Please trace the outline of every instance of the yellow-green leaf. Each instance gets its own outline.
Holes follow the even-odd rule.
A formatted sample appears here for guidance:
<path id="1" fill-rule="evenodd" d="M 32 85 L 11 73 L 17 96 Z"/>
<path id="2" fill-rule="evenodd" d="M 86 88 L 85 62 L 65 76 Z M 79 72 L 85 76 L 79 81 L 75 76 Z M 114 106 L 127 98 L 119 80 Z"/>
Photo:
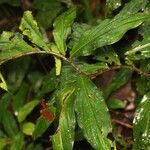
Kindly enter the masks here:
<path id="1" fill-rule="evenodd" d="M 76 16 L 76 9 L 73 7 L 71 8 L 67 11 L 58 17 L 56 19 L 53 26 L 54 26 L 54 32 L 53 30 L 54 39 L 58 48 L 58 50 L 61 52 L 59 53 L 65 54 L 66 49 L 67 51 L 66 40 L 68 36 L 71 32 L 71 26 Z"/>
<path id="2" fill-rule="evenodd" d="M 0 71 L 0 81 L 1 79 L 0 84 L 0 88 L 5 89 L 3 90 L 8 91 L 7 85 L 6 82 L 3 77 Z"/>
<path id="3" fill-rule="evenodd" d="M 24 121 L 27 116 L 28 115 L 29 115 L 34 108 L 38 105 L 40 101 L 36 100 L 34 100 L 26 104 L 21 108 L 20 109 L 17 116 L 19 122 L 20 122 Z"/>
<path id="4" fill-rule="evenodd" d="M 45 50 L 49 50 L 49 49 L 44 40 L 44 38 L 42 34 L 39 30 L 39 28 L 36 21 L 34 19 L 31 12 L 30 11 L 26 11 L 26 13 L 25 11 L 22 20 L 21 18 L 21 23 L 19 29 L 22 31 L 23 35 L 29 36 L 28 37 L 31 41 L 31 42 L 44 49 Z"/>

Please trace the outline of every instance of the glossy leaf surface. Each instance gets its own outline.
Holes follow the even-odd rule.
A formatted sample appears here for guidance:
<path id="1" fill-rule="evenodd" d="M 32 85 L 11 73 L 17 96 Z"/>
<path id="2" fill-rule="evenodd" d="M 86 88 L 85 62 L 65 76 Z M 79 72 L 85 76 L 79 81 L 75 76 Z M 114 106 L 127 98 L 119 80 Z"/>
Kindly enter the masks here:
<path id="1" fill-rule="evenodd" d="M 76 9 L 74 8 L 70 8 L 68 11 L 56 18 L 56 19 L 53 26 L 54 26 L 53 35 L 54 35 L 54 39 L 58 48 L 58 50 L 61 52 L 59 53 L 65 54 L 66 49 L 67 51 L 66 40 L 68 36 L 71 32 L 71 26 L 76 16 Z"/>
<path id="2" fill-rule="evenodd" d="M 149 58 L 150 58 L 150 30 L 149 25 L 150 27 L 150 21 L 148 21 L 144 23 L 141 27 L 139 33 L 142 37 L 141 36 L 142 40 L 140 41 L 137 40 L 134 44 L 133 44 L 131 49 L 130 50 L 126 52 L 127 59 L 134 60 L 143 60 Z"/>
<path id="3" fill-rule="evenodd" d="M 83 63 L 79 65 L 78 66 L 82 72 L 83 72 L 88 75 L 96 73 L 104 70 L 109 68 L 107 64 L 105 63 L 99 63 L 91 64 Z"/>
<path id="4" fill-rule="evenodd" d="M 111 14 L 113 10 L 114 10 L 121 6 L 121 0 L 106 0 L 106 9 L 107 7 L 106 11 L 107 9 L 107 14 Z"/>
<path id="5" fill-rule="evenodd" d="M 23 34 L 24 35 L 26 35 L 31 41 L 31 42 L 35 44 L 41 48 L 43 48 L 45 50 L 49 50 L 49 49 L 46 44 L 43 38 L 43 36 L 41 32 L 40 33 L 39 28 L 36 21 L 34 19 L 31 12 L 30 11 L 26 11 L 26 13 L 25 11 L 23 17 L 21 21 L 20 27 L 19 27 Z"/>
<path id="6" fill-rule="evenodd" d="M 142 10 L 143 11 L 145 7 L 148 2 L 148 0 L 132 0 L 127 3 L 125 5 L 119 14 L 120 15 L 132 14 L 136 13 L 140 10 Z"/>
<path id="7" fill-rule="evenodd" d="M 39 104 L 39 101 L 38 100 L 34 100 L 26 104 L 22 107 L 21 108 L 18 113 L 18 116 L 17 117 L 19 122 L 20 122 L 24 121 L 28 114 L 30 114 L 33 109 Z"/>
<path id="8" fill-rule="evenodd" d="M 102 96 L 102 92 L 88 79 L 84 76 L 79 76 L 77 80 L 77 84 L 78 88 L 76 94 L 76 103 L 75 108 L 77 115 L 77 119 L 79 126 L 82 130 L 84 135 L 87 140 L 92 146 L 95 149 L 104 150 L 110 150 L 111 148 L 111 144 L 109 140 L 107 138 L 108 133 L 111 132 L 111 124 L 109 116 L 107 107 Z"/>
<path id="9" fill-rule="evenodd" d="M 116 42 L 122 37 L 124 33 L 130 29 L 134 28 L 138 26 L 144 21 L 148 19 L 150 19 L 150 17 L 148 14 L 144 14 L 138 13 L 139 14 L 126 15 L 120 16 L 113 19 L 108 19 L 104 20 L 104 21 L 88 30 L 82 34 L 78 41 L 73 47 L 72 51 L 71 52 L 71 58 L 73 58 L 82 55 L 90 55 L 93 51 L 95 49 L 103 46 L 112 44 Z"/>
<path id="10" fill-rule="evenodd" d="M 34 49 L 30 46 L 23 40 L 23 36 L 19 33 L 16 33 L 5 31 L 1 34 L 0 39 L 0 64 L 8 60 L 18 57 L 22 56 L 31 52 L 36 51 L 35 49 Z"/>
<path id="11" fill-rule="evenodd" d="M 108 46 L 106 47 L 102 47 L 102 48 L 97 50 L 95 53 L 95 59 L 103 62 L 107 62 L 107 63 L 111 64 L 115 63 L 116 65 L 120 65 L 120 61 L 118 56 L 114 49 L 112 47 Z"/>
<path id="12" fill-rule="evenodd" d="M 60 101 L 62 109 L 61 107 L 61 109 L 59 119 L 59 125 L 55 135 L 52 136 L 52 140 L 53 148 L 55 150 L 71 150 L 73 148 L 74 140 L 75 121 L 74 103 L 74 90 L 75 90 L 74 86 L 71 86 L 71 85 L 63 89 L 59 92 L 58 99 Z"/>
<path id="13" fill-rule="evenodd" d="M 150 114 L 150 93 L 147 93 L 147 95 L 144 95 L 144 96 L 137 110 L 136 109 L 135 117 L 133 122 L 134 128 L 133 126 L 133 131 L 135 142 L 135 146 L 136 144 L 137 149 L 141 149 L 145 150 L 150 148 L 150 116 L 149 118 Z"/>

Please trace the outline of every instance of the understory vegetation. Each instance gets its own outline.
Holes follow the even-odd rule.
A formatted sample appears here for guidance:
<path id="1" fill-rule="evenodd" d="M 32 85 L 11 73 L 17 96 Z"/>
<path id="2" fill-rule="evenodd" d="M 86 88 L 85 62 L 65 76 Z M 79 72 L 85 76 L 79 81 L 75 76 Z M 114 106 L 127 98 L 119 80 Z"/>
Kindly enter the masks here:
<path id="1" fill-rule="evenodd" d="M 53 0 L 0 0 L 0 93 L 0 150 L 93 150 L 150 150 L 150 0 Z"/>

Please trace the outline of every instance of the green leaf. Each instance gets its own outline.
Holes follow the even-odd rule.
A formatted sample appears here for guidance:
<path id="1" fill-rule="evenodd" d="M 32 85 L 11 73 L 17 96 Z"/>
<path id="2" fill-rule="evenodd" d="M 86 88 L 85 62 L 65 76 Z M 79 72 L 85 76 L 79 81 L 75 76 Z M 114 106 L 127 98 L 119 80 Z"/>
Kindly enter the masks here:
<path id="1" fill-rule="evenodd" d="M 6 82 L 3 77 L 0 71 L 0 88 L 4 89 L 5 91 L 9 91 L 8 90 Z"/>
<path id="2" fill-rule="evenodd" d="M 77 65 L 80 69 L 81 71 L 88 75 L 94 74 L 98 72 L 102 71 L 106 69 L 108 69 L 108 65 L 105 63 L 99 63 L 91 64 L 83 63 L 79 65 Z"/>
<path id="3" fill-rule="evenodd" d="M 147 93 L 143 98 L 141 102 L 136 111 L 135 116 L 133 123 L 133 132 L 134 136 L 135 144 L 138 150 L 139 149 L 148 150 L 150 147 L 150 116 L 149 118 L 150 114 L 150 93 Z"/>
<path id="4" fill-rule="evenodd" d="M 119 15 L 133 14 L 139 12 L 137 11 L 142 10 L 143 11 L 145 7 L 148 2 L 148 0 L 131 0 L 130 2 L 126 3 L 122 10 L 120 11 Z"/>
<path id="5" fill-rule="evenodd" d="M 94 20 L 94 15 L 92 14 L 91 5 L 92 5 L 92 0 L 83 0 L 81 2 L 83 6 L 83 10 L 84 12 L 83 12 L 84 14 L 83 14 L 87 22 L 90 22 L 91 23 Z M 97 3 L 96 1 L 95 3 Z M 97 8 L 97 6 L 96 7 Z M 96 9 L 96 10 L 98 10 Z M 97 12 L 98 12 L 98 11 Z"/>
<path id="6" fill-rule="evenodd" d="M 13 137 L 18 133 L 18 127 L 15 119 L 13 115 L 12 116 L 12 112 L 11 114 L 8 110 L 4 112 L 6 113 L 3 114 L 3 118 L 2 121 L 3 127 L 5 131 L 8 135 L 8 136 Z"/>
<path id="7" fill-rule="evenodd" d="M 51 26 L 53 20 L 60 11 L 61 9 L 61 5 L 60 0 L 43 0 L 45 1 L 38 0 L 34 0 L 32 4 L 34 8 L 38 10 L 37 15 L 36 13 L 36 18 L 37 22 L 45 28 L 51 27 Z"/>
<path id="8" fill-rule="evenodd" d="M 24 138 L 22 134 L 20 133 L 16 135 L 13 137 L 13 142 L 10 148 L 10 150 L 22 150 L 24 146 Z"/>
<path id="9" fill-rule="evenodd" d="M 42 73 L 39 71 L 30 71 L 30 72 L 27 77 L 28 77 L 29 82 L 31 83 L 30 88 L 31 89 L 36 93 L 37 93 L 41 90 L 40 89 L 43 79 L 44 76 L 43 73 Z"/>
<path id="10" fill-rule="evenodd" d="M 3 150 L 5 146 L 6 146 L 12 143 L 12 140 L 8 138 L 0 138 L 0 150 Z"/>
<path id="11" fill-rule="evenodd" d="M 59 81 L 57 77 L 54 69 L 53 69 L 46 75 L 45 76 L 43 79 L 43 81 L 41 89 L 38 94 L 41 96 L 47 93 L 51 92 L 56 89 L 57 86 Z"/>
<path id="12" fill-rule="evenodd" d="M 116 42 L 121 39 L 121 38 L 124 34 L 124 33 L 130 29 L 134 28 L 138 26 L 144 21 L 148 19 L 150 19 L 150 15 L 146 14 L 138 13 L 139 14 L 123 15 L 124 16 L 120 15 L 120 16 L 113 19 L 107 19 L 103 21 L 99 24 L 95 26 L 91 27 L 92 28 L 88 30 L 83 33 L 76 44 L 74 45 L 72 50 L 70 54 L 72 59 L 73 58 L 82 55 L 90 55 L 96 48 L 112 44 Z"/>
<path id="13" fill-rule="evenodd" d="M 107 106 L 111 109 L 121 109 L 125 108 L 126 105 L 122 100 L 113 98 L 114 99 L 109 99 L 107 102 Z"/>
<path id="14" fill-rule="evenodd" d="M 106 47 L 102 47 L 99 51 L 99 49 L 97 50 L 95 55 L 95 59 L 103 62 L 106 62 L 110 64 L 116 63 L 114 64 L 120 65 L 120 61 L 118 55 L 117 54 L 112 47 L 108 46 L 104 46 Z"/>
<path id="15" fill-rule="evenodd" d="M 142 37 L 143 38 L 142 41 L 137 41 L 133 44 L 131 49 L 125 53 L 127 57 L 126 59 L 133 60 L 143 60 L 147 58 L 150 58 L 150 49 L 149 51 L 150 47 L 150 30 L 149 25 L 150 27 L 150 21 L 148 21 L 144 23 L 141 27 L 139 33 Z"/>
<path id="16" fill-rule="evenodd" d="M 110 150 L 111 148 L 111 144 L 109 140 L 107 137 L 108 133 L 111 132 L 111 124 L 107 106 L 106 105 L 102 96 L 102 92 L 88 79 L 84 76 L 78 76 L 77 82 L 77 86 L 78 88 L 76 92 L 76 103 L 75 108 L 77 115 L 77 119 L 79 126 L 82 130 L 84 134 L 85 137 L 92 146 L 94 149 L 105 150 Z"/>
<path id="17" fill-rule="evenodd" d="M 26 148 L 26 150 L 44 150 L 44 149 L 41 143 L 37 144 L 34 142 L 30 143 Z"/>
<path id="18" fill-rule="evenodd" d="M 70 8 L 69 10 L 58 17 L 56 19 L 53 26 L 54 26 L 53 35 L 54 35 L 54 39 L 58 48 L 58 50 L 61 52 L 59 53 L 65 54 L 66 50 L 67 50 L 66 41 L 66 40 L 68 36 L 71 32 L 71 26 L 76 16 L 76 10 L 73 6 L 73 8 Z"/>
<path id="19" fill-rule="evenodd" d="M 143 95 L 149 91 L 150 91 L 150 79 L 143 76 L 142 76 L 138 78 L 136 84 L 136 90 L 142 95 Z"/>
<path id="20" fill-rule="evenodd" d="M 56 72 L 56 76 L 60 75 L 61 71 L 61 64 L 62 66 L 61 59 L 59 58 L 54 56 L 55 62 Z M 59 51 L 56 45 L 55 44 L 51 44 L 51 50 L 54 52 L 59 53 Z"/>
<path id="21" fill-rule="evenodd" d="M 3 95 L 0 100 L 0 122 L 1 124 L 4 116 L 5 118 L 5 112 L 6 112 L 11 98 L 10 94 L 7 93 Z"/>
<path id="22" fill-rule="evenodd" d="M 32 136 L 33 133 L 35 128 L 35 124 L 34 124 L 31 122 L 27 122 L 23 124 L 22 128 L 22 132 L 26 135 Z"/>
<path id="23" fill-rule="evenodd" d="M 48 121 L 42 117 L 39 117 L 36 122 L 35 129 L 33 133 L 33 138 L 36 139 L 42 135 L 50 125 L 51 125 L 52 121 Z"/>
<path id="24" fill-rule="evenodd" d="M 8 74 L 7 78 L 8 88 L 10 92 L 14 93 L 20 88 L 22 83 L 29 68 L 31 60 L 29 57 L 22 57 L 24 58 L 15 59 L 17 60 L 7 63 L 7 66 L 6 66 Z"/>
<path id="25" fill-rule="evenodd" d="M 28 95 L 29 85 L 27 83 L 23 82 L 21 86 L 17 92 L 17 94 L 16 92 L 14 96 L 13 97 L 13 108 L 15 112 L 19 112 L 18 111 L 23 105 L 26 99 L 27 93 Z"/>
<path id="26" fill-rule="evenodd" d="M 12 59 L 22 56 L 26 55 L 32 52 L 37 51 L 35 49 L 30 46 L 23 40 L 23 36 L 19 33 L 16 33 L 5 31 L 1 34 L 0 39 L 0 64 L 2 64 L 2 63 L 11 59 Z"/>
<path id="27" fill-rule="evenodd" d="M 20 109 L 18 113 L 18 116 L 17 117 L 19 122 L 20 122 L 24 121 L 28 114 L 29 115 L 31 113 L 34 108 L 38 105 L 40 101 L 36 100 L 31 100 L 33 101 L 29 102 L 26 104 L 21 108 Z"/>
<path id="28" fill-rule="evenodd" d="M 108 87 L 104 92 L 104 96 L 106 100 L 110 95 L 111 93 L 115 91 L 128 82 L 132 75 L 132 70 L 128 69 L 121 69 L 114 78 L 111 84 L 110 83 Z"/>
<path id="29" fill-rule="evenodd" d="M 26 11 L 26 13 L 25 11 L 22 20 L 21 18 L 21 23 L 19 27 L 19 28 L 22 32 L 24 36 L 25 34 L 31 41 L 31 42 L 35 44 L 41 48 L 43 48 L 45 50 L 49 51 L 49 49 L 44 40 L 44 38 L 42 34 L 39 30 L 39 28 L 36 21 L 34 19 L 31 12 L 30 11 Z"/>
<path id="30" fill-rule="evenodd" d="M 114 10 L 121 6 L 121 0 L 106 0 L 106 4 L 107 14 L 111 14 L 113 10 Z"/>
<path id="31" fill-rule="evenodd" d="M 67 86 L 60 91 L 58 97 L 57 97 L 61 104 L 61 109 L 59 119 L 59 125 L 55 135 L 52 136 L 52 140 L 53 148 L 55 150 L 71 150 L 73 148 L 74 140 L 75 121 L 74 103 L 74 95 L 75 87 L 70 85 L 71 86 Z"/>
<path id="32" fill-rule="evenodd" d="M 149 90 L 150 92 L 150 78 L 148 78 L 144 76 L 140 75 L 142 76 L 138 76 L 140 77 L 136 80 L 136 89 L 140 95 L 144 95 L 146 92 L 147 94 Z M 144 59 L 146 60 L 142 60 L 140 63 L 140 69 L 143 70 L 143 71 L 148 73 L 149 71 L 150 73 L 150 59 Z"/>
<path id="33" fill-rule="evenodd" d="M 83 23 L 77 23 L 75 22 L 72 27 L 73 32 L 70 36 L 71 39 L 68 45 L 68 46 L 71 50 L 74 44 L 75 45 L 79 40 L 79 39 L 84 32 L 91 27 L 90 25 Z"/>

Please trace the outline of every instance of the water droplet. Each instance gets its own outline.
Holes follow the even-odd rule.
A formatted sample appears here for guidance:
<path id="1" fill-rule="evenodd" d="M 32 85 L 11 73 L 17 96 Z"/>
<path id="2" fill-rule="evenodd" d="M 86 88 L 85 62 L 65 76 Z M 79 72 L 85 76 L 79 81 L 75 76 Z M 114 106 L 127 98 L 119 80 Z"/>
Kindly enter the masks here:
<path id="1" fill-rule="evenodd" d="M 14 116 L 18 116 L 18 112 L 16 110 L 14 114 L 16 115 Z"/>

